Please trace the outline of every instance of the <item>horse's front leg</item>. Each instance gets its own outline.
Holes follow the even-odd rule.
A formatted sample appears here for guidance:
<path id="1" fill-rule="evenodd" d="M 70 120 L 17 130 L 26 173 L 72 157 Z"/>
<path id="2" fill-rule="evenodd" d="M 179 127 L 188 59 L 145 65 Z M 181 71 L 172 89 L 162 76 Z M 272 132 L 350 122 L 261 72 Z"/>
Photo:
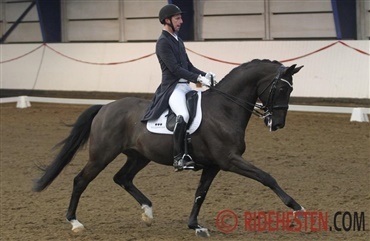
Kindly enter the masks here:
<path id="1" fill-rule="evenodd" d="M 203 169 L 199 185 L 196 192 L 193 206 L 189 219 L 188 226 L 190 229 L 194 229 L 197 236 L 205 237 L 209 237 L 210 236 L 208 230 L 209 229 L 204 228 L 200 225 L 198 224 L 198 220 L 197 218 L 201 207 L 204 201 L 210 186 L 215 177 L 220 170 L 219 167 L 205 167 L 207 168 Z"/>
<path id="2" fill-rule="evenodd" d="M 299 204 L 291 197 L 279 186 L 277 182 L 271 175 L 256 167 L 239 156 L 234 156 L 230 161 L 225 171 L 230 171 L 244 176 L 255 180 L 272 189 L 283 202 L 287 206 L 296 211 L 304 211 L 304 208 Z"/>

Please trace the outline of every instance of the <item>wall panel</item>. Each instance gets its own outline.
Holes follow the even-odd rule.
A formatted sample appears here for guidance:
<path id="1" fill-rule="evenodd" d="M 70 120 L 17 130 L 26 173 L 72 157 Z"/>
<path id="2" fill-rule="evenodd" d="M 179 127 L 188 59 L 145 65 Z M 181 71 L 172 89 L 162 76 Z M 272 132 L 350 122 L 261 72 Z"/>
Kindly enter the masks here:
<path id="1" fill-rule="evenodd" d="M 336 36 L 334 21 L 332 14 L 328 13 L 315 13 L 311 14 L 299 14 L 279 15 L 275 15 L 271 16 L 271 37 L 274 38 L 335 38 Z M 309 24 L 305 23 L 309 22 Z"/>
<path id="2" fill-rule="evenodd" d="M 264 36 L 264 20 L 263 16 L 259 15 L 246 15 L 244 16 L 208 16 L 203 18 L 203 39 L 262 39 Z"/>
<path id="3" fill-rule="evenodd" d="M 160 10 L 167 2 L 166 0 L 159 0 L 153 1 L 141 0 L 133 1 L 125 0 L 123 2 L 122 35 L 123 33 L 122 41 L 155 41 L 159 36 L 163 27 L 160 23 L 158 19 L 158 14 Z"/>
<path id="4" fill-rule="evenodd" d="M 7 42 L 42 42 L 42 37 L 41 33 L 40 24 L 37 22 L 33 22 L 29 23 L 20 23 L 9 36 L 7 39 Z M 11 26 L 11 24 L 7 24 L 7 26 L 6 30 L 8 30 Z"/>
<path id="5" fill-rule="evenodd" d="M 161 32 L 163 27 L 162 26 L 159 22 L 158 19 L 126 19 L 125 22 L 125 26 L 124 30 L 125 38 L 126 41 L 132 41 L 157 40 Z"/>
<path id="6" fill-rule="evenodd" d="M 119 37 L 119 22 L 115 20 L 93 20 L 89 21 L 73 21 L 69 22 L 69 26 L 68 37 L 69 41 L 118 41 Z"/>
<path id="7" fill-rule="evenodd" d="M 270 2 L 269 0 L 270 6 L 270 11 L 273 13 L 287 13 L 302 12 L 300 13 L 309 12 L 315 12 L 332 11 L 331 0 L 319 0 L 321 1 L 313 0 L 300 0 L 296 1 L 288 0 L 281 0 L 277 1 L 271 0 Z"/>
<path id="8" fill-rule="evenodd" d="M 264 1 L 234 1 L 230 2 L 230 1 L 208 0 L 204 0 L 204 15 L 219 15 L 242 14 L 260 14 L 264 12 Z"/>
<path id="9" fill-rule="evenodd" d="M 73 1 L 69 0 L 67 3 L 67 15 L 68 19 L 72 20 L 85 19 L 118 19 L 119 15 L 119 0 L 99 1 Z"/>
<path id="10" fill-rule="evenodd" d="M 167 2 L 166 0 L 158 0 L 154 1 L 142 0 L 137 0 L 135 1 L 124 1 L 124 14 L 125 18 L 146 18 L 150 17 L 154 18 L 158 18 L 158 14 L 160 10 Z"/>
<path id="11" fill-rule="evenodd" d="M 15 22 L 31 4 L 30 2 L 21 2 L 17 3 L 7 4 L 5 6 L 6 18 L 7 22 Z M 38 21 L 39 20 L 37 11 L 36 4 L 28 13 L 23 19 L 23 22 L 36 21 Z"/>

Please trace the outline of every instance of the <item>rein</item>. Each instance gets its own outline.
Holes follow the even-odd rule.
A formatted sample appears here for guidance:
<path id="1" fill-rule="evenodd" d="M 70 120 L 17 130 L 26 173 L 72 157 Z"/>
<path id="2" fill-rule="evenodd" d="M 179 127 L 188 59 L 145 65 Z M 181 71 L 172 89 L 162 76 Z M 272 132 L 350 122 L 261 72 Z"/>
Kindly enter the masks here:
<path id="1" fill-rule="evenodd" d="M 263 119 L 271 115 L 272 115 L 272 110 L 278 108 L 288 108 L 288 106 L 275 106 L 273 105 L 273 101 L 276 89 L 276 85 L 279 80 L 280 80 L 286 83 L 292 88 L 292 85 L 286 80 L 281 78 L 282 72 L 285 67 L 283 65 L 279 67 L 278 72 L 276 76 L 271 82 L 261 93 L 259 96 L 261 95 L 271 86 L 269 94 L 269 97 L 267 102 L 266 105 L 257 104 L 252 104 L 252 103 L 241 100 L 240 99 L 222 91 L 214 87 L 213 83 L 214 83 L 213 79 L 213 75 L 211 80 L 212 86 L 209 86 L 210 89 L 219 93 L 227 99 L 231 101 L 246 110 L 250 112 L 258 117 Z M 260 110 L 264 110 L 264 113 L 261 113 Z M 252 111 L 250 107 L 254 107 Z M 247 105 L 243 104 L 246 103 Z"/>
<path id="2" fill-rule="evenodd" d="M 263 109 L 263 106 L 258 104 L 253 104 L 249 102 L 247 102 L 245 103 L 249 106 L 244 105 L 245 101 L 243 101 L 238 98 L 228 94 L 218 89 L 213 86 L 209 86 L 210 89 L 219 93 L 227 99 L 236 104 L 244 109 L 261 118 L 265 118 L 264 114 L 254 108 L 262 109 Z M 252 111 L 250 107 L 253 107 L 254 109 Z"/>

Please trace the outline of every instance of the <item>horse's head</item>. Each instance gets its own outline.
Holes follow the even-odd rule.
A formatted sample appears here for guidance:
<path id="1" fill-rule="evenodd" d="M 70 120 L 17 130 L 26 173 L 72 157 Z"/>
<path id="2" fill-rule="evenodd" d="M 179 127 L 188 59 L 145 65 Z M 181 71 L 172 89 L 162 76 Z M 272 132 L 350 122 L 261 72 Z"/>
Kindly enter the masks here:
<path id="1" fill-rule="evenodd" d="M 259 87 L 259 99 L 262 101 L 263 107 L 261 107 L 265 112 L 264 117 L 264 121 L 266 125 L 270 128 L 270 131 L 275 131 L 284 127 L 285 125 L 285 121 L 289 104 L 290 95 L 293 89 L 293 75 L 299 71 L 303 66 L 297 67 L 293 65 L 289 67 L 282 66 L 279 68 L 275 78 L 272 80 L 263 81 Z"/>

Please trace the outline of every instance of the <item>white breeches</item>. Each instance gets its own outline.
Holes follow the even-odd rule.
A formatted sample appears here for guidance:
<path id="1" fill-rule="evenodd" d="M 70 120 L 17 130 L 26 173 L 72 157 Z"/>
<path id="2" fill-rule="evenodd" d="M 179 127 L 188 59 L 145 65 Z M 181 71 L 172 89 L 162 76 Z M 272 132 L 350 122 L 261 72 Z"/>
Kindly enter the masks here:
<path id="1" fill-rule="evenodd" d="M 188 110 L 186 104 L 186 93 L 187 93 L 192 90 L 192 89 L 188 83 L 178 83 L 169 99 L 169 103 L 170 107 L 176 115 L 181 115 L 184 119 L 184 120 L 187 124 L 189 120 L 189 115 Z"/>

